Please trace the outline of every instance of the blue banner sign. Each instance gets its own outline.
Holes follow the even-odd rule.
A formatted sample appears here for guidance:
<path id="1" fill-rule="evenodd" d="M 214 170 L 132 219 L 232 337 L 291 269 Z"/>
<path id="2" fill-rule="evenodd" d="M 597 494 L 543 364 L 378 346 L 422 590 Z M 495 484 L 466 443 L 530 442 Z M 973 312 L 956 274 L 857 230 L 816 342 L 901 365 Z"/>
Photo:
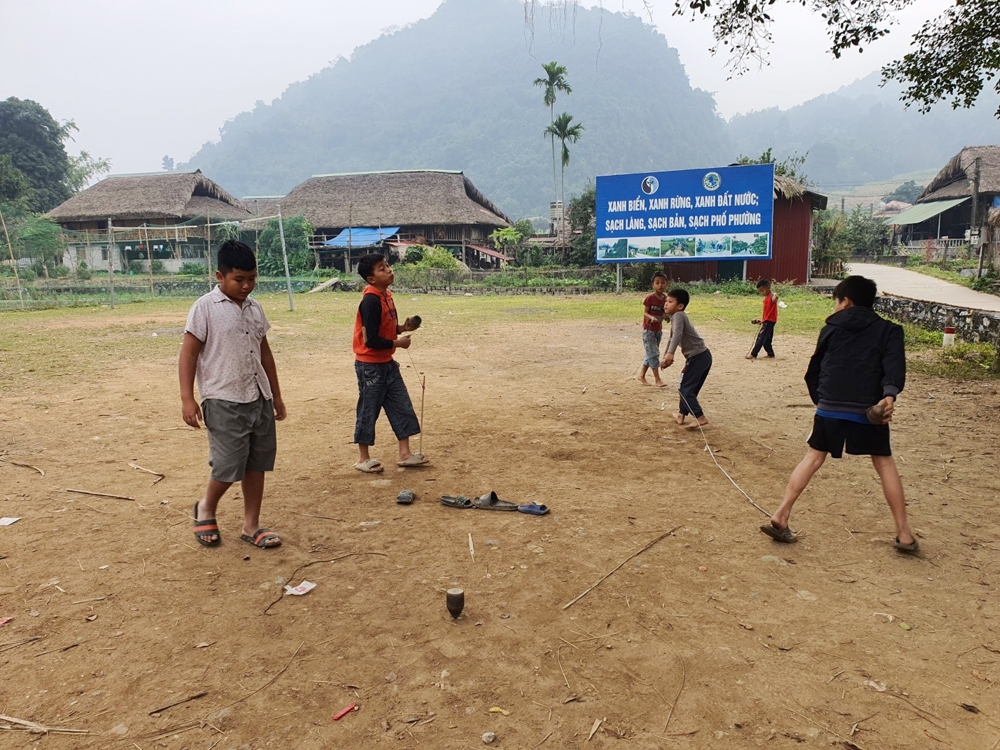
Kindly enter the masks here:
<path id="1" fill-rule="evenodd" d="M 597 210 L 596 214 L 597 262 L 644 262 L 770 259 L 772 253 L 774 164 L 764 164 L 596 177 Z"/>

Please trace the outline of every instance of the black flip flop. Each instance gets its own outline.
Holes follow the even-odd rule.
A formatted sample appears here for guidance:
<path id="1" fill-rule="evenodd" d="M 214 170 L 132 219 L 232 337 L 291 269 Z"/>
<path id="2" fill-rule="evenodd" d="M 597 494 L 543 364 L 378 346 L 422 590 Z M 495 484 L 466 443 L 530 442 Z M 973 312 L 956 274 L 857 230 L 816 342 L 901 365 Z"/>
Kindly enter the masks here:
<path id="1" fill-rule="evenodd" d="M 772 524 L 760 526 L 760 531 L 764 533 L 776 541 L 782 543 L 796 543 L 798 539 L 787 526 L 783 528 L 776 526 Z"/>
<path id="2" fill-rule="evenodd" d="M 208 547 L 213 547 L 221 544 L 221 536 L 216 519 L 198 520 L 197 518 L 199 502 L 195 502 L 193 509 L 194 527 L 193 531 L 199 544 Z M 208 538 L 214 535 L 217 538 L 213 541 Z"/>
<path id="3" fill-rule="evenodd" d="M 269 529 L 265 528 L 260 528 L 252 535 L 241 534 L 240 539 L 256 547 L 263 549 L 270 549 L 278 547 L 282 544 L 280 537 Z M 277 543 L 268 543 L 276 540 Z"/>
<path id="4" fill-rule="evenodd" d="M 442 496 L 440 499 L 440 503 L 445 506 L 463 509 L 473 508 L 473 504 L 471 500 L 464 496 L 461 495 L 457 496 Z"/>

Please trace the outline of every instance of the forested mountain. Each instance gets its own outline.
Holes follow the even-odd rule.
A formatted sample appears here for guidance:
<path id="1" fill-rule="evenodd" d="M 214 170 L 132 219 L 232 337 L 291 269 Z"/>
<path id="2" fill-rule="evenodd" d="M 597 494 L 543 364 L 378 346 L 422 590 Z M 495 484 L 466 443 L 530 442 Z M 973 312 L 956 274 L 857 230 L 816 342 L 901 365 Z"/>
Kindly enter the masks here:
<path id="1" fill-rule="evenodd" d="M 1000 142 L 1000 123 L 994 118 L 995 94 L 971 111 L 938 105 L 927 115 L 901 108 L 895 87 L 879 88 L 878 73 L 788 110 L 771 109 L 734 117 L 728 124 L 716 115 L 712 95 L 691 88 L 677 52 L 661 34 L 637 17 L 599 9 L 538 10 L 532 24 L 526 24 L 521 0 L 446 0 L 430 18 L 386 34 L 302 82 L 292 84 L 280 98 L 237 116 L 223 127 L 220 142 L 207 144 L 182 168 L 199 168 L 235 195 L 284 194 L 309 176 L 324 173 L 420 168 L 462 169 L 475 185 L 512 217 L 545 216 L 553 196 L 551 148 L 543 133 L 550 121 L 542 90 L 531 83 L 545 74 L 541 64 L 556 60 L 567 68 L 572 94 L 558 93 L 554 114 L 569 112 L 585 129 L 579 142 L 570 146 L 571 161 L 566 173 L 566 194 L 579 193 L 595 175 L 728 164 L 740 155 L 755 156 L 772 147 L 777 158 L 809 153 L 803 172 L 822 189 L 888 179 L 898 174 L 940 167 L 964 146 Z"/>
<path id="2" fill-rule="evenodd" d="M 997 108 L 997 98 L 988 88 L 977 108 L 953 110 L 946 104 L 938 104 L 926 115 L 912 108 L 905 111 L 899 101 L 900 88 L 895 83 L 879 88 L 879 73 L 874 73 L 832 93 L 820 96 L 787 110 L 772 109 L 736 116 L 729 123 L 730 136 L 741 154 L 758 155 L 771 146 L 778 160 L 793 154 L 809 154 L 803 168 L 810 181 L 820 186 L 836 187 L 884 180 L 903 173 L 941 167 L 965 146 L 1000 143 L 1000 124 L 993 114 Z"/>
<path id="3" fill-rule="evenodd" d="M 636 17 L 594 9 L 537 12 L 533 28 L 526 25 L 520 0 L 446 0 L 430 18 L 383 36 L 303 82 L 291 85 L 281 98 L 240 115 L 225 125 L 219 143 L 207 144 L 182 168 L 199 168 L 235 195 L 283 194 L 312 174 L 414 168 L 461 169 L 488 197 L 512 217 L 545 215 L 553 194 L 552 159 L 549 141 L 542 136 L 551 119 L 540 89 L 531 83 L 544 75 L 541 64 L 554 60 L 567 68 L 572 94 L 558 93 L 554 114 L 569 112 L 585 129 L 579 142 L 569 146 L 571 159 L 566 175 L 566 194 L 579 193 L 595 174 L 685 168 L 731 161 L 735 155 L 710 93 L 692 89 L 676 52 L 662 35 Z"/>

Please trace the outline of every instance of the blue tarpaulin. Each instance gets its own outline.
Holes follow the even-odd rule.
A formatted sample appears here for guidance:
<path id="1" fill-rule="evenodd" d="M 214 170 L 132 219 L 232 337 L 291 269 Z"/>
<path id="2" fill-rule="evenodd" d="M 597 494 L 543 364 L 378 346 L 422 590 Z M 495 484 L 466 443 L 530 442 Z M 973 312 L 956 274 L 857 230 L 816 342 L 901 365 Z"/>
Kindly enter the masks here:
<path id="1" fill-rule="evenodd" d="M 398 233 L 400 227 L 365 228 L 361 226 L 342 230 L 337 236 L 326 241 L 323 245 L 334 247 L 368 247 L 377 245 Z"/>

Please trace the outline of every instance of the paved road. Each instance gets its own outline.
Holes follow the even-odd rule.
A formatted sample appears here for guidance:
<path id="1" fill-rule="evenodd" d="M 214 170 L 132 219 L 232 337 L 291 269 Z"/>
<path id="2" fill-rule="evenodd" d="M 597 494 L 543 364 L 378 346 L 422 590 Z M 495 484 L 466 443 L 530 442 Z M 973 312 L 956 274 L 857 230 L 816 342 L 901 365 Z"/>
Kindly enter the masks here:
<path id="1" fill-rule="evenodd" d="M 1000 297 L 972 290 L 966 287 L 912 271 L 888 265 L 857 263 L 848 264 L 849 273 L 861 275 L 874 280 L 881 292 L 909 298 L 945 304 L 956 307 L 1000 312 Z"/>

